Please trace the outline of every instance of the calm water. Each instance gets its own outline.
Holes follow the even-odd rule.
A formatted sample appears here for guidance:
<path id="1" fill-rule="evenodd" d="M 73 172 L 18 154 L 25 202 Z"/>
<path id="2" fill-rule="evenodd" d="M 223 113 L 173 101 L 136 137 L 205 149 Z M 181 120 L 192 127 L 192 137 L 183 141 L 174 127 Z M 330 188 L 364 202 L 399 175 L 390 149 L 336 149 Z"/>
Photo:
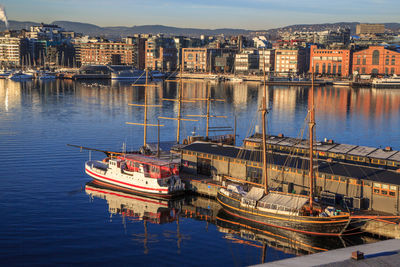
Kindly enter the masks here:
<path id="1" fill-rule="evenodd" d="M 68 143 L 118 151 L 125 141 L 129 149 L 137 149 L 143 141 L 143 132 L 140 127 L 126 125 L 125 122 L 141 122 L 143 117 L 143 108 L 128 106 L 129 103 L 144 103 L 143 87 L 133 87 L 124 83 L 55 81 L 39 82 L 16 82 L 0 80 L 0 170 L 1 176 L 0 210 L 2 217 L 0 224 L 0 262 L 10 265 L 48 265 L 61 264 L 109 265 L 113 264 L 154 266 L 175 265 L 232 265 L 239 266 L 260 263 L 265 248 L 265 262 L 325 249 L 364 242 L 365 238 L 347 241 L 340 240 L 331 245 L 326 242 L 275 232 L 271 229 L 258 230 L 233 220 L 219 211 L 216 202 L 199 198 L 182 200 L 172 203 L 156 203 L 85 185 L 91 180 L 83 171 L 83 164 L 90 154 L 65 146 Z M 381 147 L 389 145 L 400 150 L 400 91 L 324 87 L 315 89 L 317 116 L 317 139 L 329 138 L 342 143 Z M 214 115 L 227 115 L 228 119 L 213 119 L 212 126 L 233 126 L 234 115 L 237 119 L 239 140 L 243 139 L 258 123 L 256 112 L 260 103 L 262 92 L 258 83 L 244 83 L 238 84 L 223 83 L 210 85 L 213 97 L 227 100 L 213 103 L 211 110 Z M 273 134 L 283 133 L 292 137 L 300 136 L 307 112 L 308 87 L 270 87 L 268 97 L 270 110 L 269 119 L 269 132 Z M 176 83 L 149 88 L 149 104 L 160 104 L 160 98 L 176 98 Z M 157 123 L 157 116 L 176 117 L 177 107 L 175 102 L 164 101 L 163 106 L 149 109 L 150 123 Z M 185 83 L 184 98 L 206 98 L 205 82 Z M 176 138 L 176 122 L 162 120 L 161 141 L 170 141 Z M 181 136 L 190 135 L 194 129 L 204 135 L 205 121 L 183 123 Z M 206 114 L 205 102 L 192 103 L 184 103 L 183 114 Z M 158 133 L 153 129 L 149 129 L 149 139 L 155 141 Z M 103 158 L 102 154 L 92 153 L 92 158 Z"/>

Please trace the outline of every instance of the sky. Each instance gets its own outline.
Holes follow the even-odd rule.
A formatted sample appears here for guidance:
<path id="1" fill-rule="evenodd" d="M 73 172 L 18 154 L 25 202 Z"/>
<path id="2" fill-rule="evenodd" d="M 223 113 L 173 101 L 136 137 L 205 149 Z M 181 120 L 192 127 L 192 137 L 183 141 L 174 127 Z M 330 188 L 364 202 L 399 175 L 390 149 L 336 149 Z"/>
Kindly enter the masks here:
<path id="1" fill-rule="evenodd" d="M 295 24 L 307 24 L 345 22 L 360 22 L 367 23 L 400 22 L 400 0 L 240 0 L 199 0 L 195 1 L 189 0 L 120 0 L 0 0 L 0 4 L 5 7 L 8 20 L 29 21 L 49 23 L 56 20 L 65 20 L 95 24 L 99 26 L 120 26 L 151 25 L 158 24 L 186 28 L 206 28 L 210 29 L 223 28 L 236 28 L 254 30 L 263 30 Z"/>

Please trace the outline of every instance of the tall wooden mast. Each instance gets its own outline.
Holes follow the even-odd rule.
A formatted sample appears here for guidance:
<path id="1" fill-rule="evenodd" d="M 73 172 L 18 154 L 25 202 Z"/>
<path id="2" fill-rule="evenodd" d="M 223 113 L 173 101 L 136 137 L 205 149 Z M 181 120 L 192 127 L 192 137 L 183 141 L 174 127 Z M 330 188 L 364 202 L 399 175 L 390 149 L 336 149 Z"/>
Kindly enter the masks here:
<path id="1" fill-rule="evenodd" d="M 207 140 L 209 136 L 210 122 L 210 118 L 227 118 L 227 116 L 221 116 L 211 115 L 210 112 L 211 102 L 214 101 L 218 101 L 225 102 L 225 100 L 223 99 L 215 99 L 211 98 L 211 89 L 208 83 L 207 82 L 206 93 L 206 98 L 195 98 L 192 100 L 199 101 L 206 101 L 206 108 L 207 112 L 206 115 L 186 115 L 189 117 L 205 117 L 206 119 L 206 136 Z M 213 129 L 218 128 L 218 129 L 221 127 L 213 127 Z"/>
<path id="2" fill-rule="evenodd" d="M 262 108 L 261 112 L 262 118 L 262 133 L 263 151 L 262 155 L 263 163 L 263 172 L 264 190 L 265 194 L 268 194 L 268 187 L 267 164 L 266 133 L 266 122 L 267 108 L 266 101 L 267 97 L 266 82 L 265 61 L 265 49 L 263 50 L 264 62 L 264 66 L 263 70 L 264 76 L 264 85 L 263 89 Z"/>
<path id="3" fill-rule="evenodd" d="M 147 102 L 147 87 L 152 86 L 157 86 L 153 84 L 148 84 L 148 71 L 146 68 L 146 81 L 145 85 L 141 84 L 132 84 L 132 86 L 144 86 L 144 104 L 128 104 L 131 106 L 135 106 L 144 107 L 144 121 L 145 122 L 141 123 L 126 122 L 126 124 L 144 126 L 143 145 L 145 148 L 147 144 L 147 126 L 151 126 L 158 127 L 163 126 L 165 125 L 153 124 L 148 124 L 147 121 L 147 108 L 150 107 L 160 107 L 163 105 L 148 105 Z"/>
<path id="4" fill-rule="evenodd" d="M 314 67 L 312 63 L 312 85 L 310 90 L 310 94 L 309 121 L 309 174 L 309 183 L 310 189 L 309 194 L 310 210 L 314 209 L 313 208 L 313 200 L 314 182 L 313 149 L 314 129 L 316 122 L 315 124 L 314 103 Z"/>
<path id="5" fill-rule="evenodd" d="M 181 109 L 181 104 L 184 102 L 196 102 L 192 100 L 184 100 L 183 97 L 183 78 L 182 76 L 183 70 L 184 56 L 182 52 L 182 60 L 180 70 L 180 83 L 178 89 L 178 98 L 176 99 L 168 99 L 164 98 L 161 100 L 168 101 L 174 101 L 178 103 L 178 113 L 176 118 L 164 117 L 159 117 L 159 119 L 163 119 L 176 120 L 178 121 L 177 128 L 176 139 L 176 143 L 179 144 L 180 142 L 180 125 L 182 120 L 185 121 L 196 121 L 198 120 L 188 119 L 182 118 Z"/>

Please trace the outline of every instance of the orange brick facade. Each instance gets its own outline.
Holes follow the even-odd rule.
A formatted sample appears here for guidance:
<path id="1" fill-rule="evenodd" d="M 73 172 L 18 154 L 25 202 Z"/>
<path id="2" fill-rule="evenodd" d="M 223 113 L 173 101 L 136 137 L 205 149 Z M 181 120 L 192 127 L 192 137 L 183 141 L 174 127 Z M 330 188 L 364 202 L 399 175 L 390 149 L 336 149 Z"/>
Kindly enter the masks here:
<path id="1" fill-rule="evenodd" d="M 115 54 L 120 58 L 120 64 L 127 65 L 132 65 L 136 64 L 136 45 L 132 44 L 118 43 L 81 43 L 80 46 L 80 59 L 82 65 L 90 65 L 92 64 L 97 65 L 101 65 L 112 64 L 112 59 Z"/>
<path id="2" fill-rule="evenodd" d="M 310 72 L 312 72 L 312 66 L 314 66 L 314 70 L 316 74 L 334 75 L 339 76 L 346 77 L 351 74 L 351 54 L 350 50 L 345 49 L 341 50 L 333 49 L 318 49 L 316 45 L 312 45 L 310 48 Z"/>
<path id="3" fill-rule="evenodd" d="M 209 56 L 208 49 L 206 48 L 183 48 L 182 51 L 183 58 L 184 70 L 189 70 L 206 72 L 208 70 L 209 66 L 208 60 Z"/>
<path id="4" fill-rule="evenodd" d="M 400 75 L 400 53 L 395 51 L 389 50 L 382 46 L 371 46 L 367 49 L 363 50 L 353 53 L 353 65 L 352 69 L 360 74 L 382 74 L 390 75 L 395 74 Z"/>

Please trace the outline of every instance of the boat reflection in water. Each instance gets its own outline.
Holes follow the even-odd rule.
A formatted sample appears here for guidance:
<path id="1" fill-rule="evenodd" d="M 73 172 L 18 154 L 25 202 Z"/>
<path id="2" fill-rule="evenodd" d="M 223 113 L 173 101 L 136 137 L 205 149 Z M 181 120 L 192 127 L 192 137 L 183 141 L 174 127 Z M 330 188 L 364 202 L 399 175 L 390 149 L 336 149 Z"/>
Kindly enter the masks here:
<path id="1" fill-rule="evenodd" d="M 149 254 L 149 243 L 154 241 L 155 236 L 149 233 L 147 224 L 167 224 L 175 221 L 177 226 L 176 231 L 177 248 L 180 249 L 180 244 L 183 238 L 180 233 L 179 220 L 179 215 L 183 204 L 183 200 L 177 199 L 172 200 L 160 199 L 155 199 L 120 191 L 102 186 L 92 181 L 86 184 L 85 191 L 89 196 L 104 199 L 107 201 L 109 211 L 111 215 L 122 215 L 124 227 L 126 230 L 126 220 L 137 221 L 143 221 L 144 234 L 136 233 L 132 234 L 134 240 L 143 244 L 144 254 Z"/>
<path id="2" fill-rule="evenodd" d="M 378 240 L 368 237 L 360 235 L 344 236 L 321 236 L 309 235 L 270 226 L 263 225 L 238 218 L 230 215 L 222 209 L 218 213 L 216 220 L 216 224 L 220 232 L 226 233 L 225 238 L 233 241 L 231 242 L 245 244 L 262 249 L 261 256 L 261 263 L 265 262 L 267 247 L 271 247 L 277 250 L 283 251 L 284 253 L 298 256 L 316 253 L 351 246 L 367 243 L 377 242 Z"/>
<path id="3" fill-rule="evenodd" d="M 156 224 L 161 224 L 173 222 L 177 219 L 181 203 L 180 201 L 171 201 L 160 199 L 155 199 L 120 191 L 99 185 L 93 182 L 88 182 L 85 187 L 85 190 L 87 194 L 93 197 L 101 198 L 107 200 L 110 214 L 114 215 L 118 214 L 136 220 L 140 220 Z"/>

